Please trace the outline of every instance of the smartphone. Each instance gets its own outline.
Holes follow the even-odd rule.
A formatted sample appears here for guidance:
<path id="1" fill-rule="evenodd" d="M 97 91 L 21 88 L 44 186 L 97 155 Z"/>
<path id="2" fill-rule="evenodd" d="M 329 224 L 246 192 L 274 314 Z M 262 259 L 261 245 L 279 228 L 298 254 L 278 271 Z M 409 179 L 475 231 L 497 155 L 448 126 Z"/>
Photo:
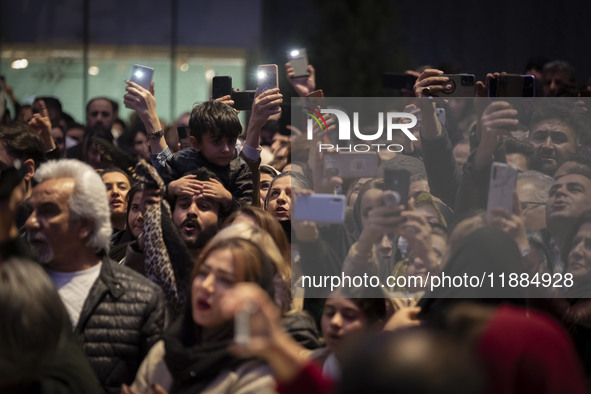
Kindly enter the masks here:
<path id="1" fill-rule="evenodd" d="M 234 319 L 234 342 L 239 345 L 247 345 L 250 340 L 250 323 L 252 314 L 256 311 L 256 306 L 251 302 L 246 302 L 242 308 L 236 312 Z"/>
<path id="2" fill-rule="evenodd" d="M 387 193 L 383 197 L 383 206 L 393 206 L 402 205 L 407 206 L 409 196 L 410 174 L 406 169 L 384 168 L 384 189 Z"/>
<path id="3" fill-rule="evenodd" d="M 154 69 L 146 66 L 135 64 L 132 70 L 131 81 L 143 87 L 148 90 L 150 89 L 154 73 Z"/>
<path id="4" fill-rule="evenodd" d="M 183 126 L 177 126 L 177 132 L 179 140 L 179 141 L 186 138 L 189 135 L 188 130 L 189 130 L 189 126 L 185 125 L 181 125 Z"/>
<path id="5" fill-rule="evenodd" d="M 449 79 L 448 84 L 452 85 L 450 89 L 443 90 L 442 92 L 438 93 L 439 96 L 452 97 L 475 97 L 475 74 L 443 74 L 439 77 L 448 77 Z"/>
<path id="6" fill-rule="evenodd" d="M 489 97 L 535 97 L 535 86 L 536 84 L 535 77 L 532 75 L 506 74 L 508 75 L 502 75 L 497 78 L 493 78 L 489 80 L 488 93 Z"/>
<path id="7" fill-rule="evenodd" d="M 378 157 L 376 152 L 326 152 L 324 155 L 324 177 L 332 177 L 337 176 L 345 179 L 348 178 L 373 177 L 377 177 L 378 161 Z"/>
<path id="8" fill-rule="evenodd" d="M 318 89 L 306 95 L 306 105 L 311 108 L 314 108 L 319 107 L 322 109 L 328 108 L 326 103 L 324 94 L 322 89 Z"/>
<path id="9" fill-rule="evenodd" d="M 328 194 L 313 194 L 309 195 L 298 195 L 295 203 L 294 212 L 294 220 L 311 221 L 325 223 L 343 223 L 345 219 L 345 208 L 346 204 L 344 195 Z"/>
<path id="10" fill-rule="evenodd" d="M 488 196 L 487 211 L 496 208 L 504 208 L 513 213 L 513 193 L 516 187 L 517 178 L 518 174 L 518 170 L 504 163 L 494 162 L 492 163 Z"/>
<path id="11" fill-rule="evenodd" d="M 232 80 L 231 76 L 217 76 L 212 78 L 212 98 L 215 99 L 228 95 L 231 95 L 232 91 Z"/>
<path id="12" fill-rule="evenodd" d="M 240 110 L 251 110 L 255 95 L 257 91 L 251 90 L 246 90 L 244 91 L 235 91 L 231 93 L 231 97 L 234 102 L 233 108 Z"/>
<path id="13" fill-rule="evenodd" d="M 265 65 L 259 65 L 257 71 L 258 81 L 258 85 L 257 89 L 259 94 L 267 90 L 274 89 L 278 87 L 278 69 L 276 64 L 269 64 Z"/>
<path id="14" fill-rule="evenodd" d="M 404 89 L 409 90 L 413 90 L 417 77 L 412 75 L 392 73 L 383 73 L 382 80 L 382 85 L 384 88 L 401 90 Z"/>
<path id="15" fill-rule="evenodd" d="M 287 57 L 290 63 L 293 68 L 295 73 L 294 78 L 303 77 L 307 77 L 309 74 L 307 70 L 308 64 L 308 60 L 306 48 L 300 48 L 298 49 L 293 49 L 287 52 Z"/>

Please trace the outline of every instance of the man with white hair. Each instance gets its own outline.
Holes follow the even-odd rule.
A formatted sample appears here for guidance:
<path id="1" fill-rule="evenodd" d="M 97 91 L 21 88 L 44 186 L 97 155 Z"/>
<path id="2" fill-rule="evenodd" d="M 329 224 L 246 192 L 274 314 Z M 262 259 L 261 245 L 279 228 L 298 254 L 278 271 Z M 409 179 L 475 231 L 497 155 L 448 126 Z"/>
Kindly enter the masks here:
<path id="1" fill-rule="evenodd" d="M 109 393 L 118 393 L 123 383 L 131 384 L 141 362 L 153 344 L 161 338 L 165 323 L 165 303 L 163 293 L 159 287 L 144 277 L 125 267 L 114 264 L 107 257 L 111 227 L 106 188 L 99 175 L 88 165 L 76 160 L 50 161 L 41 166 L 35 175 L 38 184 L 33 190 L 30 200 L 32 212 L 26 223 L 28 239 L 55 285 L 72 321 L 75 333 L 80 336 L 86 353 L 104 389 Z"/>

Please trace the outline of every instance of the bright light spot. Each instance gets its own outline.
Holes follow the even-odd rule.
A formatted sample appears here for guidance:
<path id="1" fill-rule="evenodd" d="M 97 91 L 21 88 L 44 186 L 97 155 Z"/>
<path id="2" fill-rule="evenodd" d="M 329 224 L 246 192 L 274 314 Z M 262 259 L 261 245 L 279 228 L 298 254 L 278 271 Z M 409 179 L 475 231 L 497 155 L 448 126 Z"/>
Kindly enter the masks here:
<path id="1" fill-rule="evenodd" d="M 88 70 L 89 75 L 95 76 L 99 74 L 100 70 L 99 67 L 95 66 L 90 66 Z"/>
<path id="2" fill-rule="evenodd" d="M 14 69 L 24 69 L 28 67 L 28 60 L 26 59 L 20 59 L 13 61 L 11 64 L 11 68 Z"/>
<path id="3" fill-rule="evenodd" d="M 142 70 L 136 70 L 135 75 L 136 78 L 141 79 L 143 76 L 144 75 Z"/>
<path id="4" fill-rule="evenodd" d="M 259 81 L 260 79 L 264 79 L 266 78 L 266 74 L 265 72 L 261 70 L 262 71 L 258 71 L 258 77 Z"/>
<path id="5" fill-rule="evenodd" d="M 292 57 L 296 58 L 295 57 L 299 56 L 300 53 L 299 50 L 295 49 L 296 50 L 292 50 L 290 54 L 291 54 L 291 58 Z"/>
<path id="6" fill-rule="evenodd" d="M 189 65 L 188 63 L 184 63 L 180 66 L 180 70 L 183 72 L 185 72 L 189 70 Z"/>
<path id="7" fill-rule="evenodd" d="M 205 77 L 208 81 L 212 80 L 215 75 L 215 71 L 213 69 L 209 69 L 205 71 Z"/>

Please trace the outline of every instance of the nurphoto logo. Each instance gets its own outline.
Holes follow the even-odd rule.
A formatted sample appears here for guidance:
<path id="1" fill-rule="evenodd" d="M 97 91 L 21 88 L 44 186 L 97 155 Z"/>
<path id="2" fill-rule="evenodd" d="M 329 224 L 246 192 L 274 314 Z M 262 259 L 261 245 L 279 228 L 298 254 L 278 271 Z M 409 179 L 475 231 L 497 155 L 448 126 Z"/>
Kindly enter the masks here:
<path id="1" fill-rule="evenodd" d="M 403 112 L 387 112 L 385 117 L 383 112 L 378 112 L 378 122 L 377 131 L 372 134 L 363 134 L 359 128 L 359 112 L 353 112 L 353 133 L 356 138 L 362 141 L 374 141 L 382 139 L 384 131 L 384 117 L 386 120 L 386 140 L 391 142 L 394 131 L 402 131 L 406 137 L 413 141 L 417 140 L 410 130 L 417 124 L 417 119 L 415 115 Z M 320 109 L 320 112 L 313 110 L 309 108 L 305 108 L 305 114 L 309 116 L 307 120 L 307 139 L 312 141 L 313 137 L 314 121 L 318 126 L 320 131 L 327 132 L 328 130 L 327 122 L 323 114 L 333 114 L 338 124 L 338 141 L 350 141 L 352 136 L 351 131 L 351 122 L 349 117 L 344 111 L 336 109 Z M 401 152 L 404 148 L 399 144 L 374 143 L 370 144 L 340 145 L 338 144 L 319 144 L 319 151 L 327 150 L 363 152 L 375 150 L 386 149 L 391 152 Z"/>

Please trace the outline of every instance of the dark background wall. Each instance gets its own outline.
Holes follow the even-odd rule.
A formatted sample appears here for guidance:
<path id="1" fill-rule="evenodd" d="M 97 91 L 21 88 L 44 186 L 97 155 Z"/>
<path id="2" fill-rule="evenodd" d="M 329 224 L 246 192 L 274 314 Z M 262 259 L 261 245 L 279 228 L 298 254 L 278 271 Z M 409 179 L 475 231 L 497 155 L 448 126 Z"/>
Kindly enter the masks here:
<path id="1" fill-rule="evenodd" d="M 461 0 L 453 1 L 426 0 L 422 1 L 407 0 L 321 1 L 304 0 L 296 2 L 265 1 L 265 8 L 270 2 L 275 17 L 265 18 L 263 44 L 268 57 L 281 61 L 286 46 L 302 43 L 309 49 L 311 63 L 317 66 L 320 86 L 333 95 L 380 95 L 381 71 L 399 72 L 425 64 L 438 65 L 445 62 L 457 62 L 464 72 L 473 73 L 483 79 L 487 72 L 500 71 L 522 73 L 528 60 L 533 57 L 544 57 L 550 60 L 563 59 L 574 65 L 578 81 L 585 82 L 591 75 L 591 29 L 588 21 L 591 14 L 591 1 L 522 0 L 518 1 L 502 0 L 491 2 Z"/>
<path id="2" fill-rule="evenodd" d="M 285 63 L 285 50 L 295 46 L 308 47 L 310 60 L 318 69 L 319 85 L 332 95 L 381 95 L 381 73 L 385 71 L 398 72 L 424 64 L 438 65 L 444 62 L 457 62 L 464 71 L 474 73 L 481 79 L 489 71 L 523 72 L 527 59 L 537 56 L 570 61 L 576 68 L 578 80 L 584 82 L 591 74 L 591 57 L 588 50 L 591 40 L 588 19 L 591 14 L 591 1 L 524 0 L 520 1 L 500 0 L 495 2 L 415 0 L 343 0 L 333 1 L 229 0 L 225 1 L 187 0 L 89 0 L 89 44 L 136 45 L 170 45 L 174 5 L 177 10 L 178 45 L 214 47 L 249 48 L 249 63 Z M 3 0 L 0 4 L 0 43 L 80 44 L 83 36 L 83 0 Z"/>

